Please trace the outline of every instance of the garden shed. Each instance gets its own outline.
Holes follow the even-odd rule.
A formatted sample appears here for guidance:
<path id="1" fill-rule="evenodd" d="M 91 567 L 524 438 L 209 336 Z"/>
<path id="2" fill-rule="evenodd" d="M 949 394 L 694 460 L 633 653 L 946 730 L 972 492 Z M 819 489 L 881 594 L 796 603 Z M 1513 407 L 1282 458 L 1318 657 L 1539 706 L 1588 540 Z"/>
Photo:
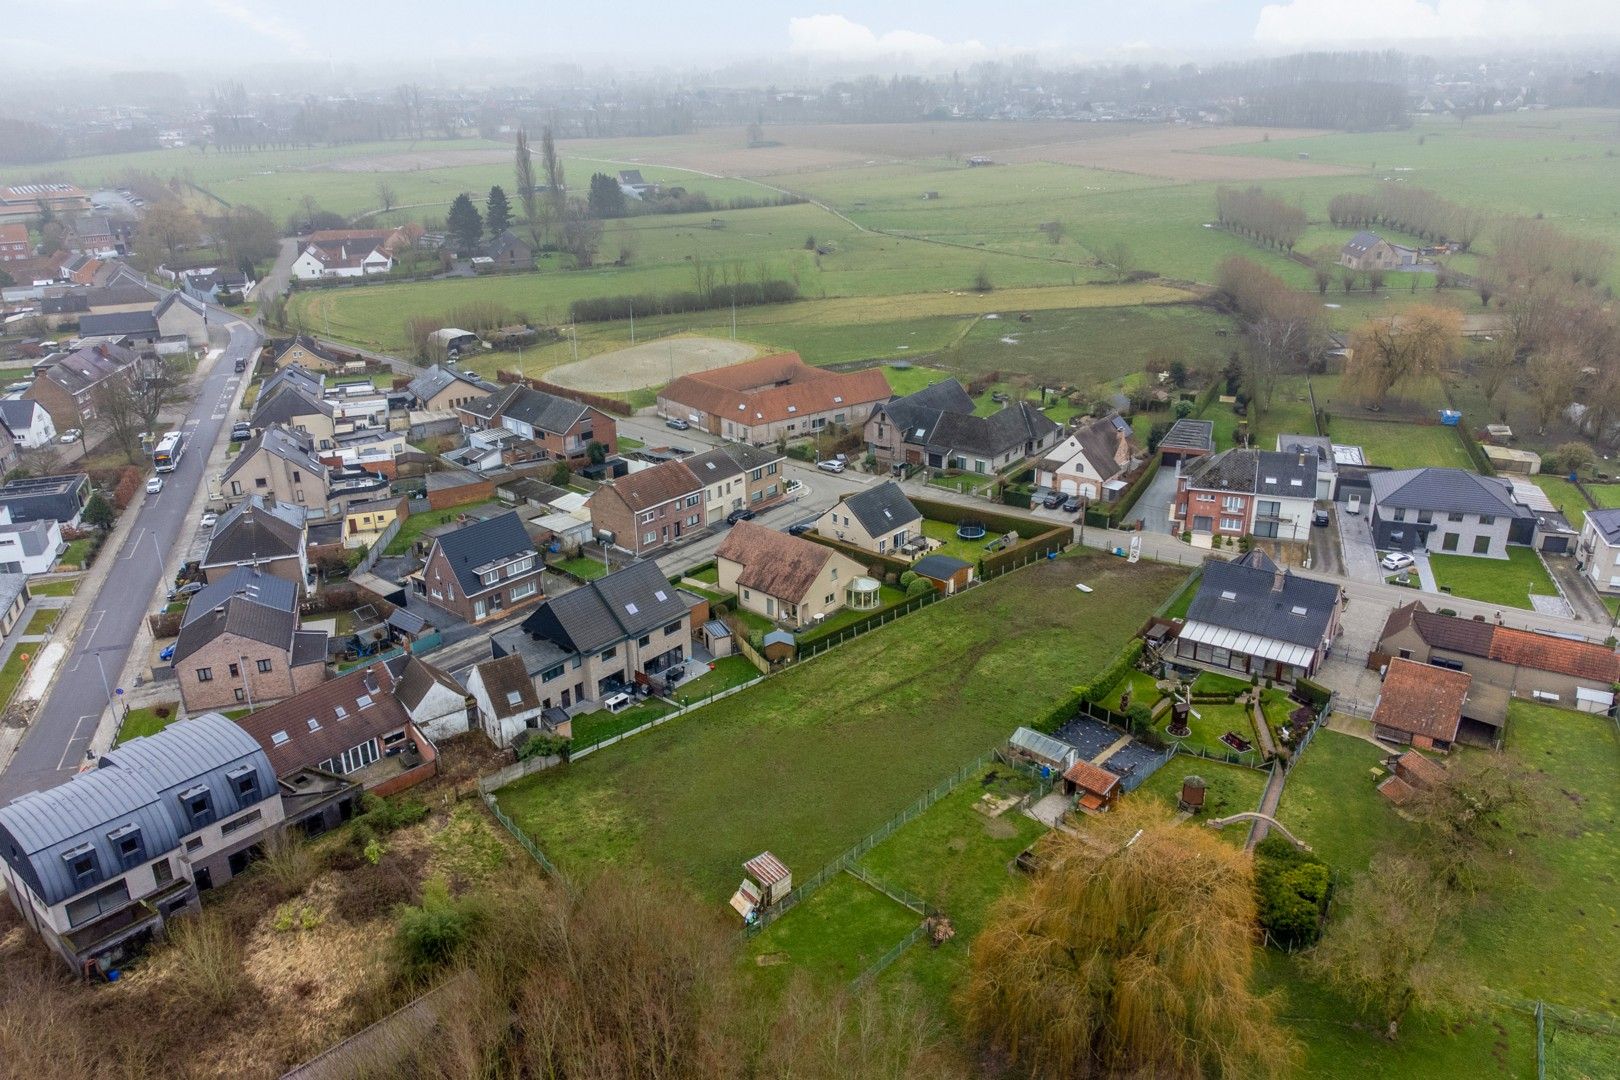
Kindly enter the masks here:
<path id="1" fill-rule="evenodd" d="M 1063 773 L 1078 759 L 1078 752 L 1075 747 L 1060 740 L 1026 727 L 1019 727 L 1008 741 L 1013 756 L 1021 757 L 1047 769 Z"/>
<path id="2" fill-rule="evenodd" d="M 781 630 L 772 630 L 763 637 L 763 653 L 767 661 L 775 663 L 791 660 L 796 655 L 797 647 L 796 640 L 792 634 Z"/>

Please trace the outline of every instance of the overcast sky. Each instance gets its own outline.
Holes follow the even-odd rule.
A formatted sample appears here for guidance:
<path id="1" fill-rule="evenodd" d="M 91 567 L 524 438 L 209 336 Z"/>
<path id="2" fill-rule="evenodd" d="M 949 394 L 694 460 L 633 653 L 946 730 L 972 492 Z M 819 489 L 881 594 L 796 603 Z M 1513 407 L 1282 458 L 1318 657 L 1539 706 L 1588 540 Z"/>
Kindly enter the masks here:
<path id="1" fill-rule="evenodd" d="M 535 0 L 484 0 L 477 4 L 424 0 L 58 0 L 50 5 L 18 5 L 7 21 L 10 56 L 59 69 L 62 58 L 80 55 L 88 23 L 99 40 L 116 41 L 132 67 L 200 70 L 283 59 L 374 63 L 380 68 L 407 69 L 417 57 L 438 57 L 440 78 L 460 82 L 444 64 L 463 57 L 622 58 L 641 66 L 654 61 L 677 69 L 784 53 L 858 61 L 904 56 L 928 65 L 958 64 L 1034 50 L 1049 59 L 1114 60 L 1134 55 L 1190 54 L 1369 43 L 1408 45 L 1446 41 L 1478 45 L 1492 39 L 1519 46 L 1543 37 L 1579 43 L 1620 39 L 1620 0 L 1038 0 L 934 0 L 930 3 L 866 0 L 826 4 L 814 0 L 710 0 L 696 5 L 647 0 L 588 3 Z"/>

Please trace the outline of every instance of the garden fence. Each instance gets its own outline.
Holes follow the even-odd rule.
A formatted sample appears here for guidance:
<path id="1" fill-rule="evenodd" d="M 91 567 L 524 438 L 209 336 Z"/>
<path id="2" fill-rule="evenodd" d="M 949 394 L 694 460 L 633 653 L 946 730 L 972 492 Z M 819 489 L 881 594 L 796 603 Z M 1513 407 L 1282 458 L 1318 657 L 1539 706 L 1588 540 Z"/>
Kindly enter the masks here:
<path id="1" fill-rule="evenodd" d="M 725 688 L 696 701 L 682 705 L 670 712 L 624 730 L 602 735 L 594 741 L 581 747 L 571 747 L 568 760 L 577 760 L 596 750 L 616 743 L 685 715 L 692 711 L 749 688 L 763 680 L 766 676 L 760 675 L 748 682 Z"/>
<path id="2" fill-rule="evenodd" d="M 827 864 L 811 878 L 795 887 L 781 902 L 744 930 L 745 935 L 751 937 L 763 930 L 869 851 L 943 798 L 969 777 L 993 761 L 1000 760 L 999 750 L 991 750 L 965 765 L 870 834 Z M 1013 766 L 1028 775 L 1034 774 L 1020 766 Z"/>
<path id="3" fill-rule="evenodd" d="M 932 591 L 876 613 L 869 618 L 852 624 L 800 645 L 798 651 L 798 661 L 807 660 L 827 650 L 895 620 L 914 611 L 946 598 L 942 593 Z"/>
<path id="4" fill-rule="evenodd" d="M 849 985 L 850 992 L 858 994 L 868 987 L 909 948 L 919 940 L 929 930 L 926 921 L 921 923 L 881 957 L 856 977 Z"/>
<path id="5" fill-rule="evenodd" d="M 927 916 L 935 914 L 935 909 L 921 897 L 901 886 L 895 885 L 875 876 L 857 863 L 851 863 L 844 870 L 853 877 L 920 915 Z"/>
<path id="6" fill-rule="evenodd" d="M 572 891 L 573 887 L 572 882 L 514 822 L 500 809 L 494 795 L 486 792 L 482 796 L 485 804 L 495 818 L 520 844 L 550 876 Z"/>
<path id="7" fill-rule="evenodd" d="M 396 516 L 395 520 L 386 528 L 370 546 L 365 554 L 354 568 L 352 574 L 369 573 L 377 562 L 397 536 L 406 518 Z"/>

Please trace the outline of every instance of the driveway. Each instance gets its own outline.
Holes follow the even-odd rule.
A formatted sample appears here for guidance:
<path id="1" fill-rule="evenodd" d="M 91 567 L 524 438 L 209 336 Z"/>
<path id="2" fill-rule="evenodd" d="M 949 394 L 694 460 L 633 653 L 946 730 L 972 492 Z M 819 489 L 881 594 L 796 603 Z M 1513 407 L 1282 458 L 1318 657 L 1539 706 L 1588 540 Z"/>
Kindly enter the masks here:
<path id="1" fill-rule="evenodd" d="M 1344 512 L 1342 504 L 1335 504 L 1334 513 L 1339 525 L 1338 531 L 1341 545 L 1343 575 L 1353 580 L 1373 584 L 1383 583 L 1385 576 L 1378 564 L 1379 557 L 1373 543 L 1368 513 L 1350 514 Z"/>
<path id="2" fill-rule="evenodd" d="M 1161 466 L 1157 474 L 1149 485 L 1142 493 L 1130 513 L 1131 519 L 1142 518 L 1145 531 L 1164 534 L 1169 532 L 1169 505 L 1173 498 L 1176 486 L 1176 470 L 1174 466 Z"/>
<path id="3" fill-rule="evenodd" d="M 1309 537 L 1310 567 L 1325 575 L 1338 576 L 1343 575 L 1343 562 L 1338 527 L 1335 520 L 1338 514 L 1337 507 L 1331 507 L 1327 510 L 1330 520 L 1327 526 L 1313 526 Z"/>
<path id="4" fill-rule="evenodd" d="M 1542 559 L 1556 583 L 1563 597 L 1573 611 L 1573 617 L 1578 621 L 1596 622 L 1602 625 L 1612 625 L 1615 620 L 1609 613 L 1600 596 L 1587 575 L 1577 568 L 1576 560 L 1570 556 L 1546 555 Z"/>

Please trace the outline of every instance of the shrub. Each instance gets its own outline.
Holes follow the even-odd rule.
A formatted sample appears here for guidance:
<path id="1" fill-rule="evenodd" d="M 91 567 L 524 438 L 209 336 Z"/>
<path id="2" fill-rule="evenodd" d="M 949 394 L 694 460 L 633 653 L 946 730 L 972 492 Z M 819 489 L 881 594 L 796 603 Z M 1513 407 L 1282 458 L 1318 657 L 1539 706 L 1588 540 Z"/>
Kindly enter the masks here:
<path id="1" fill-rule="evenodd" d="M 428 814 L 429 808 L 418 799 L 405 797 L 393 799 L 383 799 L 373 795 L 365 795 L 362 803 L 363 813 L 357 820 L 382 833 L 390 832 L 419 822 Z"/>
<path id="2" fill-rule="evenodd" d="M 1272 834 L 1255 851 L 1255 884 L 1259 923 L 1280 946 L 1290 950 L 1312 944 L 1319 935 L 1331 888 L 1330 870 L 1319 858 L 1299 850 L 1283 837 Z"/>
<path id="3" fill-rule="evenodd" d="M 441 878 L 433 878 L 424 885 L 420 906 L 403 906 L 399 911 L 395 939 L 398 965 L 407 977 L 420 977 L 440 968 L 452 961 L 471 943 L 482 922 L 482 911 L 465 899 L 458 900 L 451 897 L 447 884 Z"/>
<path id="4" fill-rule="evenodd" d="M 263 847 L 263 855 L 254 868 L 254 873 L 265 881 L 276 894 L 290 897 L 301 893 L 322 869 L 323 859 L 319 852 L 304 841 L 298 834 L 278 829 L 270 835 Z"/>
<path id="5" fill-rule="evenodd" d="M 934 590 L 933 584 L 927 579 L 916 577 L 905 590 L 907 599 L 913 599 L 926 594 Z"/>
<path id="6" fill-rule="evenodd" d="M 238 937 L 219 914 L 209 914 L 179 919 L 170 926 L 170 948 L 178 969 L 178 976 L 169 989 L 173 998 L 185 1011 L 206 1014 L 222 1011 L 234 1002 L 247 985 L 248 978 L 243 968 L 243 950 Z"/>
<path id="7" fill-rule="evenodd" d="M 538 732 L 524 732 L 528 737 L 514 740 L 515 755 L 519 761 L 535 757 L 565 756 L 571 747 L 571 740 L 557 735 L 542 734 Z"/>
<path id="8" fill-rule="evenodd" d="M 167 719 L 171 713 L 170 706 L 161 704 L 154 707 L 153 711 L 155 716 L 160 719 Z"/>
<path id="9" fill-rule="evenodd" d="M 901 587 L 909 590 L 912 584 L 918 580 L 918 575 L 915 571 L 907 570 L 900 575 L 899 579 L 899 583 Z"/>

